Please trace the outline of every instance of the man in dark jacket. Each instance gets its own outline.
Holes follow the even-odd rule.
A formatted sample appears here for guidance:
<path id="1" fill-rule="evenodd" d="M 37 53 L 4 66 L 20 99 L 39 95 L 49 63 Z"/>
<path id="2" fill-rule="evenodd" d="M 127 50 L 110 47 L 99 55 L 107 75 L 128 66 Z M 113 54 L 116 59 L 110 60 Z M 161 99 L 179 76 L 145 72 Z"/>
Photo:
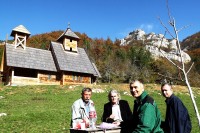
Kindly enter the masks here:
<path id="1" fill-rule="evenodd" d="M 149 96 L 145 90 L 144 91 L 144 86 L 142 82 L 138 80 L 135 80 L 130 83 L 130 91 L 133 97 L 137 99 L 134 102 L 133 119 L 134 119 L 132 125 L 134 128 L 133 132 L 131 133 L 163 133 L 163 131 L 160 126 L 161 124 L 161 117 L 160 112 L 153 98 Z"/>
<path id="2" fill-rule="evenodd" d="M 184 105 L 180 99 L 173 94 L 172 86 L 170 84 L 166 83 L 161 85 L 161 90 L 163 95 L 166 99 L 165 101 L 167 106 L 166 113 L 166 115 L 165 122 L 162 122 L 162 127 L 166 133 L 190 133 L 191 131 L 192 126 L 191 125 L 190 116 L 189 116 L 187 108 Z"/>

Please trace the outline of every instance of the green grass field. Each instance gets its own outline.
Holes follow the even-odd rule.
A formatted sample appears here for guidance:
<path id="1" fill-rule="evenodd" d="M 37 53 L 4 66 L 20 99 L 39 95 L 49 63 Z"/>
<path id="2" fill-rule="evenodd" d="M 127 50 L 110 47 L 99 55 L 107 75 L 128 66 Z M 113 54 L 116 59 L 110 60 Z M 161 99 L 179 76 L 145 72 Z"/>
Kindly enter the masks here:
<path id="1" fill-rule="evenodd" d="M 16 87 L 2 86 L 0 88 L 0 94 L 3 98 L 0 99 L 0 113 L 5 113 L 8 115 L 0 117 L 0 132 L 3 133 L 41 133 L 54 133 L 69 132 L 69 128 L 71 117 L 71 106 L 76 99 L 80 98 L 81 89 L 84 87 L 82 86 L 74 85 L 72 86 L 20 86 Z M 106 91 L 102 93 L 93 93 L 92 99 L 95 103 L 98 117 L 97 125 L 101 123 L 101 117 L 103 110 L 103 105 L 108 101 L 107 97 L 108 91 L 112 88 L 119 90 L 121 94 L 121 98 L 127 100 L 129 103 L 131 108 L 133 108 L 133 102 L 134 98 L 130 95 L 124 94 L 125 91 L 129 92 L 121 87 L 123 85 L 100 85 L 92 86 L 92 88 L 100 88 Z M 192 128 L 192 133 L 200 132 L 198 125 L 198 123 L 191 100 L 187 92 L 178 90 L 175 94 L 182 99 L 184 103 L 188 109 L 191 117 L 193 129 Z M 161 95 L 159 90 L 155 90 L 152 86 L 148 85 L 146 88 L 147 92 L 155 99 L 157 103 L 162 115 L 163 120 L 165 116 L 165 104 L 164 99 Z M 196 88 L 195 87 L 194 92 L 198 108 L 200 108 L 200 89 Z"/>

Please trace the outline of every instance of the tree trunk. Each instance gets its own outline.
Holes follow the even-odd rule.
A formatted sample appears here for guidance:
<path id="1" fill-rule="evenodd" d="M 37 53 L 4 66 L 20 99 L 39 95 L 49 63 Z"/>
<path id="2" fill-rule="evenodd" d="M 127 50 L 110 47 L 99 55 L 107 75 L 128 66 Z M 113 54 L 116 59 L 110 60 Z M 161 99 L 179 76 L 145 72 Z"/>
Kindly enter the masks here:
<path id="1" fill-rule="evenodd" d="M 194 98 L 194 96 L 190 85 L 188 81 L 188 78 L 185 72 L 182 73 L 184 73 L 185 81 L 186 84 L 188 88 L 192 102 L 194 107 L 195 111 L 198 121 L 199 126 L 200 128 L 200 117 L 199 112 L 197 107 L 196 102 Z"/>

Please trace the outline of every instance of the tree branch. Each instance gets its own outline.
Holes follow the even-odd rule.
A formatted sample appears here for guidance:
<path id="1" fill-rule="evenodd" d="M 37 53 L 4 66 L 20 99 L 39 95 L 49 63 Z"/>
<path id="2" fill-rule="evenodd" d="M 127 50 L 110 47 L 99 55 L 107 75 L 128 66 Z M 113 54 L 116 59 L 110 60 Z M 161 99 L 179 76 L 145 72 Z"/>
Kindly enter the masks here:
<path id="1" fill-rule="evenodd" d="M 184 26 L 178 30 L 176 31 L 179 32 L 182 30 L 187 28 L 191 26 L 192 25 L 188 25 Z"/>
<path id="2" fill-rule="evenodd" d="M 194 64 L 194 63 L 194 61 L 186 73 L 187 75 L 193 66 Z"/>
<path id="3" fill-rule="evenodd" d="M 158 73 L 158 75 L 163 77 L 171 79 L 181 81 L 185 81 L 182 79 L 175 78 L 168 76 Z"/>
<path id="4" fill-rule="evenodd" d="M 179 69 L 182 70 L 184 70 L 179 66 L 166 56 L 162 50 L 159 50 L 166 59 Z"/>
<path id="5" fill-rule="evenodd" d="M 162 26 L 163 24 L 163 26 L 173 39 L 175 39 L 175 38 L 165 25 L 163 23 L 161 19 L 160 18 L 159 16 L 158 18 L 160 22 Z"/>
<path id="6" fill-rule="evenodd" d="M 160 47 L 156 46 L 162 55 L 170 62 L 179 69 L 182 70 L 182 68 L 180 67 L 170 59 L 167 57 L 163 51 L 163 50 L 160 49 Z M 163 40 L 165 36 L 167 31 L 165 31 L 165 33 L 161 40 L 161 46 L 163 44 Z M 161 19 L 160 22 L 162 23 Z M 168 30 L 168 29 L 167 28 L 167 30 Z"/>
<path id="7" fill-rule="evenodd" d="M 170 12 L 169 3 L 168 5 L 168 0 L 166 0 L 166 3 L 168 14 L 169 19 L 171 22 L 172 18 Z"/>

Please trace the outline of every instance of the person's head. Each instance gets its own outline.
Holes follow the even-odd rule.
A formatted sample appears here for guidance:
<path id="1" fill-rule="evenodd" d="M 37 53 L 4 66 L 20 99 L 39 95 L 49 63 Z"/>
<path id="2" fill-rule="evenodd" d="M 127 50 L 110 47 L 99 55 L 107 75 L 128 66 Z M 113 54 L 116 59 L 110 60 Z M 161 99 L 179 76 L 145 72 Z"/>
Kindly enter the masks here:
<path id="1" fill-rule="evenodd" d="M 87 103 L 87 101 L 88 103 L 91 97 L 92 93 L 92 92 L 91 88 L 83 88 L 82 91 L 82 93 L 81 93 L 83 101 Z"/>
<path id="2" fill-rule="evenodd" d="M 142 82 L 138 80 L 133 80 L 130 84 L 130 91 L 133 97 L 137 98 L 138 97 L 144 92 L 144 86 Z"/>
<path id="3" fill-rule="evenodd" d="M 120 94 L 116 91 L 118 90 L 111 90 L 108 95 L 108 98 L 111 103 L 114 104 L 118 103 L 118 102 L 120 99 Z"/>
<path id="4" fill-rule="evenodd" d="M 166 83 L 165 83 L 161 85 L 161 90 L 162 94 L 165 98 L 169 98 L 173 93 L 172 86 L 170 84 Z"/>

